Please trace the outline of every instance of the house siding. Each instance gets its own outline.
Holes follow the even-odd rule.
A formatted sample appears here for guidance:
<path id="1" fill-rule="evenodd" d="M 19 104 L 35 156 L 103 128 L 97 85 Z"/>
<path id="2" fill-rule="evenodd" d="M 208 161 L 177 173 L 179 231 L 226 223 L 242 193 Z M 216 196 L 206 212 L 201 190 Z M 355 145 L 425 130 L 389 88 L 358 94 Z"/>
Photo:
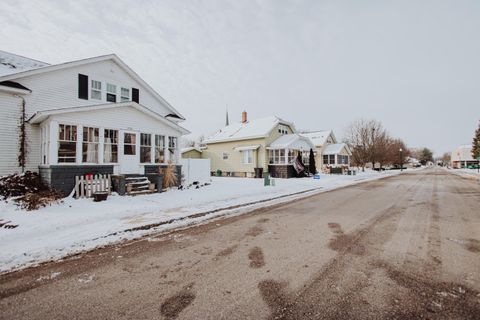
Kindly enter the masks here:
<path id="1" fill-rule="evenodd" d="M 21 169 L 18 165 L 19 143 L 19 128 L 21 113 L 21 99 L 9 94 L 0 93 L 0 118 L 2 122 L 0 126 L 0 135 L 2 138 L 0 157 L 0 176 L 10 174 L 16 172 L 21 172 Z"/>
<path id="2" fill-rule="evenodd" d="M 187 159 L 187 158 L 198 159 L 202 158 L 202 153 L 196 150 L 192 150 L 182 153 L 182 158 Z"/>

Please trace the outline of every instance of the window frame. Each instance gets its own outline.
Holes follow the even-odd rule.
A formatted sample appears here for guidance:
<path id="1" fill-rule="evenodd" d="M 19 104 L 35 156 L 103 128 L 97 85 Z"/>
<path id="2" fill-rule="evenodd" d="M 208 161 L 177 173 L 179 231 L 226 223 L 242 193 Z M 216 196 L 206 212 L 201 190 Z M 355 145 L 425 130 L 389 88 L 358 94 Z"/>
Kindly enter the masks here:
<path id="1" fill-rule="evenodd" d="M 78 126 L 70 124 L 59 123 L 58 126 L 57 144 L 58 142 L 57 151 L 57 163 L 62 164 L 77 163 L 77 152 L 78 130 Z M 73 149 L 74 151 L 73 156 L 68 156 L 70 157 L 65 156 L 61 157 L 60 154 L 61 143 L 66 143 L 73 144 L 75 148 Z M 67 127 L 70 128 L 68 136 L 69 140 L 66 139 Z M 63 125 L 63 139 L 61 139 L 62 129 L 61 129 Z M 74 161 L 63 161 L 67 159 L 71 159 Z"/>
<path id="2" fill-rule="evenodd" d="M 116 103 L 117 101 L 117 85 L 106 82 L 106 101 Z M 113 100 L 110 100 L 109 97 L 113 97 Z M 115 90 L 109 90 L 113 88 Z"/>
<path id="3" fill-rule="evenodd" d="M 165 135 L 157 134 L 155 134 L 154 149 L 155 156 L 154 161 L 156 163 L 165 163 Z M 157 152 L 161 151 L 161 153 L 160 154 Z"/>
<path id="4" fill-rule="evenodd" d="M 152 162 L 151 151 L 152 153 L 152 134 L 148 133 L 140 133 L 140 162 L 141 164 L 150 163 Z M 148 151 L 145 155 L 147 155 L 147 158 L 143 158 L 144 152 L 147 147 Z M 146 138 L 146 141 L 144 141 L 144 138 Z M 145 144 L 144 142 L 148 143 L 150 144 Z"/>
<path id="5" fill-rule="evenodd" d="M 102 100 L 102 82 L 98 80 L 91 79 L 91 81 L 90 86 L 91 84 L 90 91 L 90 98 L 96 100 Z M 99 84 L 99 88 L 94 87 L 94 83 Z M 94 97 L 94 93 L 98 93 L 98 97 Z"/>
<path id="6" fill-rule="evenodd" d="M 82 129 L 82 163 L 99 163 L 99 154 L 100 134 L 100 129 L 97 127 L 83 126 Z M 95 154 L 95 161 L 87 161 L 88 157 L 88 149 L 89 145 L 93 145 L 93 150 Z M 93 140 L 91 138 L 93 132 Z M 87 150 L 84 150 L 86 146 Z M 96 142 L 95 140 L 96 137 Z"/>
<path id="7" fill-rule="evenodd" d="M 249 165 L 253 164 L 253 150 L 251 149 L 247 150 L 243 150 L 242 153 L 242 164 Z"/>
<path id="8" fill-rule="evenodd" d="M 129 88 L 121 87 L 120 90 L 120 102 L 126 102 L 131 101 L 131 89 Z M 126 95 L 124 95 L 124 90 L 125 90 L 129 93 Z"/>
<path id="9" fill-rule="evenodd" d="M 114 129 L 104 128 L 104 137 L 103 139 L 104 147 L 103 154 L 104 152 L 103 158 L 104 156 L 104 163 L 118 163 L 118 159 L 119 139 L 119 131 L 118 129 Z M 107 144 L 111 146 L 111 153 L 110 157 L 116 161 L 105 161 L 106 157 L 106 153 L 107 147 L 106 149 Z M 113 132 L 115 133 L 113 138 L 116 140 L 109 142 L 106 141 L 106 138 L 112 138 L 110 134 L 107 134 L 107 132 Z M 116 149 L 115 151 L 113 150 Z"/>
<path id="10" fill-rule="evenodd" d="M 132 156 L 136 156 L 136 139 L 137 133 L 125 132 L 124 131 L 123 142 L 123 155 Z M 134 137 L 133 142 L 131 142 L 127 143 L 125 138 L 126 138 L 127 135 L 132 136 Z M 126 153 L 127 148 L 124 147 L 126 146 L 133 146 L 133 153 Z"/>

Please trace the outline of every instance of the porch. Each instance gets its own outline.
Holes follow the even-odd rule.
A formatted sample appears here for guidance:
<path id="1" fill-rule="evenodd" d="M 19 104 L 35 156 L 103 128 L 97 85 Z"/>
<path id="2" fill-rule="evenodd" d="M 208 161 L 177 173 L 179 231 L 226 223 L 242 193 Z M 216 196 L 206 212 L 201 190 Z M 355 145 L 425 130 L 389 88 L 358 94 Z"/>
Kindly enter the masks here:
<path id="1" fill-rule="evenodd" d="M 304 172 L 308 172 L 308 167 L 310 151 L 314 146 L 309 139 L 297 134 L 288 134 L 280 137 L 272 143 L 266 148 L 268 153 L 268 171 L 271 177 L 282 178 L 302 177 Z M 299 155 L 302 159 L 301 163 L 296 161 Z"/>

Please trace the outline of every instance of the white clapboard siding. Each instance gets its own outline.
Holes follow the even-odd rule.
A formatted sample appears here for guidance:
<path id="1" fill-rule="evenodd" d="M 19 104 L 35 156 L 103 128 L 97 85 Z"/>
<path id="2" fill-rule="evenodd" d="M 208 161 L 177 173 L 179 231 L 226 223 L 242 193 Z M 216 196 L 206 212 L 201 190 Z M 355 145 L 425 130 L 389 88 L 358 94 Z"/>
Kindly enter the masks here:
<path id="1" fill-rule="evenodd" d="M 150 93 L 134 79 L 113 61 L 107 60 L 65 69 L 43 73 L 13 80 L 32 90 L 31 94 L 27 96 L 27 112 L 31 115 L 40 110 L 45 110 L 78 106 L 93 105 L 107 103 L 106 98 L 106 82 L 117 85 L 117 102 L 120 102 L 120 89 L 122 86 L 126 88 L 139 88 L 140 104 L 147 106 L 156 112 L 164 116 L 172 112 L 160 101 Z M 93 100 L 90 96 L 88 100 L 78 99 L 78 73 L 87 75 L 89 78 L 89 87 L 92 79 L 102 81 L 102 100 Z"/>
<path id="2" fill-rule="evenodd" d="M 8 94 L 0 93 L 0 135 L 2 142 L 1 141 L 0 160 L 0 176 L 1 176 L 15 172 L 20 172 L 21 169 L 18 167 L 19 139 L 19 127 L 21 112 L 21 100 L 17 97 Z"/>

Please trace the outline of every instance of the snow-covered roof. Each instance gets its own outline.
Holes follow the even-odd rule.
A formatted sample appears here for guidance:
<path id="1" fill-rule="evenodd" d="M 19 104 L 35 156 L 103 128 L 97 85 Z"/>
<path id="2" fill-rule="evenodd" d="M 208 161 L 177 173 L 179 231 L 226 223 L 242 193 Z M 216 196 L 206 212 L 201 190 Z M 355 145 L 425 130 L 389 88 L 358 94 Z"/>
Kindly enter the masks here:
<path id="1" fill-rule="evenodd" d="M 21 56 L 3 51 L 0 50 L 0 77 L 17 73 L 27 71 L 44 67 L 50 64 L 43 62 Z"/>
<path id="2" fill-rule="evenodd" d="M 239 123 L 233 123 L 221 129 L 214 134 L 205 141 L 205 143 L 211 143 L 231 141 L 244 140 L 256 138 L 260 138 L 268 136 L 273 129 L 279 124 L 285 124 L 290 126 L 294 130 L 293 124 L 285 121 L 275 116 L 268 117 L 257 119 L 252 120 L 245 123 L 237 122 Z"/>
<path id="3" fill-rule="evenodd" d="M 312 149 L 315 147 L 309 139 L 305 137 L 298 134 L 286 134 L 288 135 L 283 135 L 270 144 L 266 149 L 284 149 L 303 150 L 307 150 Z"/>
<path id="4" fill-rule="evenodd" d="M 347 152 L 348 150 L 348 148 L 346 144 L 344 143 L 339 143 L 335 144 L 329 144 L 326 146 L 325 147 L 322 152 L 324 155 L 328 155 L 339 154 L 342 150 L 343 148 L 347 148 Z"/>
<path id="5" fill-rule="evenodd" d="M 333 142 L 336 142 L 336 138 L 333 134 L 332 130 L 321 130 L 323 131 L 318 131 L 302 133 L 300 134 L 310 139 L 315 146 L 318 147 L 322 146 L 326 143 L 329 136 L 331 135 L 333 139 Z"/>
<path id="6" fill-rule="evenodd" d="M 195 150 L 195 151 L 199 151 L 197 152 L 201 153 L 203 152 L 201 148 L 193 147 L 185 147 L 187 148 L 182 148 L 181 151 L 181 153 L 184 153 Z"/>
<path id="7" fill-rule="evenodd" d="M 179 131 L 183 134 L 187 134 L 191 132 L 176 123 L 167 119 L 161 115 L 142 105 L 132 101 L 127 102 L 113 103 L 100 104 L 96 105 L 80 106 L 70 107 L 54 109 L 38 111 L 31 117 L 27 121 L 32 124 L 37 124 L 41 123 L 51 116 L 61 114 L 68 114 L 68 113 L 97 110 L 126 107 L 131 107 L 173 128 Z"/>

